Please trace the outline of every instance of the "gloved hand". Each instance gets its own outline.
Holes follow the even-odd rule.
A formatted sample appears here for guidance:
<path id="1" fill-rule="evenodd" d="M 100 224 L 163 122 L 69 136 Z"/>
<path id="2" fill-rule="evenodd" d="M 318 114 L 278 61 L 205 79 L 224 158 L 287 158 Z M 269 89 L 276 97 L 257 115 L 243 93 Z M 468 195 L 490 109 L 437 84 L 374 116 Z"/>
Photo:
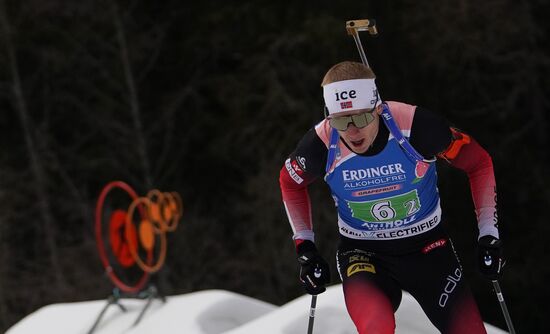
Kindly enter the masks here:
<path id="1" fill-rule="evenodd" d="M 297 246 L 298 261 L 301 267 L 300 270 L 300 279 L 307 293 L 313 295 L 318 295 L 326 290 L 325 286 L 330 282 L 330 271 L 328 263 L 326 262 L 318 252 L 314 243 L 308 240 L 305 240 Z"/>
<path id="2" fill-rule="evenodd" d="M 480 273 L 489 280 L 496 280 L 501 277 L 505 262 L 503 258 L 502 241 L 490 235 L 487 235 L 480 238 L 478 242 L 478 261 Z"/>

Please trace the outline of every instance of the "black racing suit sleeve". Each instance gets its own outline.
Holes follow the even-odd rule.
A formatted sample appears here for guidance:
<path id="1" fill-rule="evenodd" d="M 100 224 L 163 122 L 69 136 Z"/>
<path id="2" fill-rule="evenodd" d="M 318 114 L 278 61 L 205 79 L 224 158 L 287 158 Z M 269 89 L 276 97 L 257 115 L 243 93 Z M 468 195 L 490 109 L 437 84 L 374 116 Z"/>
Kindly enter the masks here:
<path id="1" fill-rule="evenodd" d="M 315 128 L 311 128 L 300 141 L 295 149 L 289 156 L 291 161 L 295 160 L 299 162 L 304 172 L 302 176 L 306 184 L 309 184 L 319 177 L 324 176 L 328 151 L 326 146 L 316 133 Z"/>
<path id="2" fill-rule="evenodd" d="M 411 130 L 410 141 L 411 144 L 424 158 L 429 159 L 436 157 L 440 153 L 446 150 L 452 140 L 452 134 L 449 123 L 441 116 L 422 107 L 416 107 Z"/>

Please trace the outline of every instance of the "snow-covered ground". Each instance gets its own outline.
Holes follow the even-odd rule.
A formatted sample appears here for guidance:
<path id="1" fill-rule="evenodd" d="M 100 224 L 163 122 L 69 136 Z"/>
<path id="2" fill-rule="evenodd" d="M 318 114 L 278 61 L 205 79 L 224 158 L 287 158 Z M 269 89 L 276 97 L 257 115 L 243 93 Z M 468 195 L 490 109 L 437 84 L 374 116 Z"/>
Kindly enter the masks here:
<path id="1" fill-rule="evenodd" d="M 146 304 L 145 300 L 129 299 L 121 299 L 120 303 L 128 310 L 124 313 L 117 305 L 110 305 L 94 333 L 99 334 L 130 333 L 128 334 L 171 333 L 204 334 L 283 334 L 306 333 L 311 299 L 310 295 L 305 295 L 279 307 L 265 302 L 224 290 L 206 290 L 187 294 L 167 297 L 165 304 L 158 299 L 154 300 L 138 324 L 133 324 Z M 60 333 L 83 334 L 88 333 L 99 314 L 106 304 L 105 300 L 57 304 L 46 306 L 27 316 L 8 330 L 5 334 Z M 345 309 L 341 285 L 329 287 L 326 292 L 318 296 L 314 324 L 314 334 L 346 334 L 357 333 Z M 419 334 L 439 333 L 428 320 L 415 300 L 409 294 L 404 293 L 402 302 L 396 314 L 396 333 Z M 505 332 L 491 325 L 485 325 L 489 334 L 500 334 Z"/>

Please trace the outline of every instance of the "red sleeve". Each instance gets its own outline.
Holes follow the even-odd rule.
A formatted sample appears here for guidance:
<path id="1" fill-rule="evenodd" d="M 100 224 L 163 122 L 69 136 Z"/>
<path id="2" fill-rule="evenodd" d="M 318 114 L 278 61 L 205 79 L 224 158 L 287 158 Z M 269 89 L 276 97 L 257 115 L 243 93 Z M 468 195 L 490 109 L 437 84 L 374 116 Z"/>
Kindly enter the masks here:
<path id="1" fill-rule="evenodd" d="M 453 136 L 453 140 L 447 149 L 439 155 L 446 160 L 453 166 L 466 172 L 468 176 L 477 218 L 479 231 L 479 237 L 486 235 L 491 235 L 499 239 L 496 203 L 496 184 L 493 167 L 492 160 L 488 152 L 484 149 L 472 138 L 468 135 L 456 129 L 452 128 Z"/>
<path id="2" fill-rule="evenodd" d="M 291 153 L 280 171 L 279 181 L 284 205 L 291 226 L 293 231 L 293 238 L 297 245 L 303 240 L 307 240 L 314 241 L 314 237 L 311 210 L 311 204 L 307 186 L 313 182 L 325 173 L 327 150 L 326 146 L 317 134 L 314 128 L 311 128 L 298 144 L 294 152 Z"/>
<path id="3" fill-rule="evenodd" d="M 311 215 L 311 205 L 306 181 L 299 175 L 300 171 L 293 168 L 291 160 L 288 158 L 281 170 L 279 179 L 283 202 L 293 233 L 293 238 L 295 241 L 302 240 L 309 240 L 314 241 L 314 236 Z"/>

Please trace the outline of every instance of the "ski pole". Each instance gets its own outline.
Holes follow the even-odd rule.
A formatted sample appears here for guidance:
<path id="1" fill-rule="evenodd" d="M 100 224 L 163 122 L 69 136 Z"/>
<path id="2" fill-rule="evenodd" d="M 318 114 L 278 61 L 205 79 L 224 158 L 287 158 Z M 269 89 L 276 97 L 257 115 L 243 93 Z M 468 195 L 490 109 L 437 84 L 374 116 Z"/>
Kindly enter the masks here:
<path id="1" fill-rule="evenodd" d="M 363 19 L 359 20 L 351 20 L 346 22 L 346 29 L 349 35 L 353 37 L 360 55 L 361 61 L 365 66 L 370 67 L 367 60 L 359 35 L 358 31 L 367 31 L 374 36 L 378 34 L 375 21 L 372 18 L 371 20 L 367 19 Z"/>
<path id="2" fill-rule="evenodd" d="M 515 334 L 515 330 L 509 313 L 499 284 L 497 280 L 492 280 L 493 286 L 497 296 L 497 298 L 499 302 L 510 334 Z"/>
<path id="3" fill-rule="evenodd" d="M 315 313 L 316 305 L 317 295 L 312 295 L 311 302 L 310 310 L 309 315 L 309 320 L 307 334 L 312 334 L 313 332 L 313 328 Z"/>

